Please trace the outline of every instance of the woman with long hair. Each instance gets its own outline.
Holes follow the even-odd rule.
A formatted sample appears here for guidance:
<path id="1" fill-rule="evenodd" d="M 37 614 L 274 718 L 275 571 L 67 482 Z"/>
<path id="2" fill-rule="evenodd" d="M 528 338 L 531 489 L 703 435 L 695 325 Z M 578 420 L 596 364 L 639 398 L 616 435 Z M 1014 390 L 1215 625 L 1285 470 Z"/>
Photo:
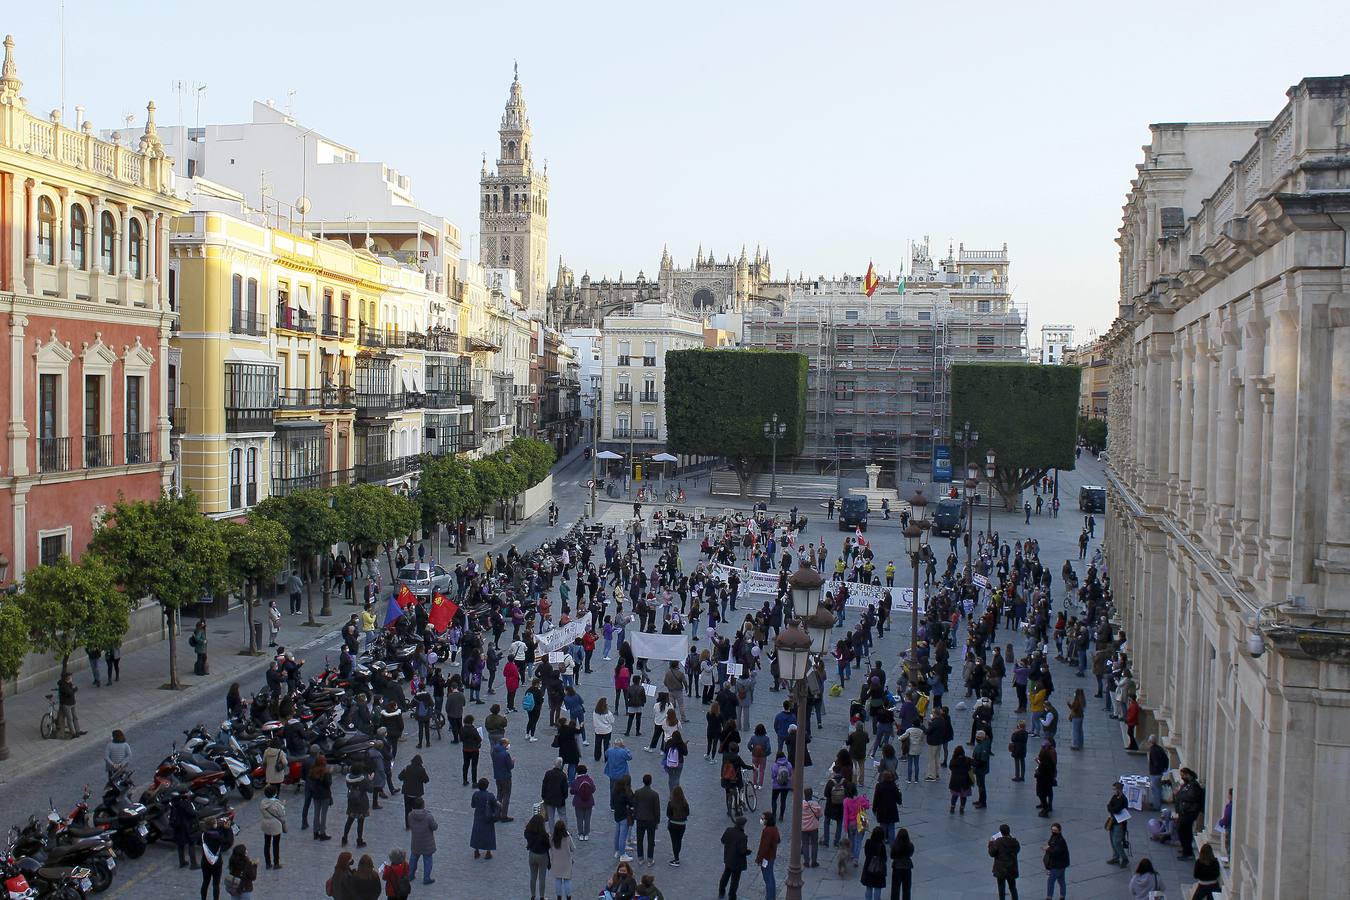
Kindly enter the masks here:
<path id="1" fill-rule="evenodd" d="M 565 820 L 559 818 L 554 824 L 548 853 L 549 859 L 549 869 L 554 879 L 554 891 L 556 896 L 570 898 L 572 894 L 571 888 L 573 859 L 575 851 L 575 843 L 568 830 Z"/>

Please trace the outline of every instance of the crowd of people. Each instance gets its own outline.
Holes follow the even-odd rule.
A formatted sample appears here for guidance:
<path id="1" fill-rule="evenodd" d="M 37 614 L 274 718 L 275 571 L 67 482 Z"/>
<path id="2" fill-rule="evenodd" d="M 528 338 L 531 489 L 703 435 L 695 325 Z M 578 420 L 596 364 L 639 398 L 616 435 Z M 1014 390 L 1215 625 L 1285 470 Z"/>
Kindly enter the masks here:
<path id="1" fill-rule="evenodd" d="M 717 771 L 726 801 L 718 896 L 735 898 L 752 864 L 768 898 L 777 896 L 782 822 L 790 821 L 793 772 L 805 769 L 802 866 L 828 865 L 859 884 L 865 897 L 910 898 L 922 851 L 901 821 L 902 788 L 943 782 L 950 816 L 989 808 L 1000 708 L 1016 703 L 1006 744 L 1013 782 L 1033 781 L 1039 816 L 1052 820 L 1041 839 L 1047 896 L 1065 896 L 1070 840 L 1054 817 L 1062 718 L 1068 718 L 1069 751 L 1082 750 L 1089 693 L 1057 688 L 1056 673 L 1094 679 L 1102 709 L 1134 731 L 1139 719 L 1125 636 L 1113 623 L 1110 580 L 1098 553 L 1080 578 L 1066 560 L 1058 588 L 1034 538 L 1007 543 L 996 533 L 975 535 L 968 578 L 953 547 L 941 570 L 931 549 L 924 554 L 926 597 L 914 646 L 891 660 L 876 650 L 892 624 L 890 591 L 876 605 L 850 602 L 851 592 L 893 580 L 893 562 L 883 570 L 863 536 L 847 539 L 833 558 L 825 542 L 806 542 L 795 509 L 785 521 L 757 526 L 752 518 L 723 522 L 699 541 L 699 556 L 686 571 L 678 529 L 652 548 L 636 527 L 602 540 L 524 557 L 515 549 L 455 565 L 450 592 L 460 609 L 444 636 L 432 632 L 423 603 L 390 627 L 420 645 L 402 673 L 346 700 L 342 724 L 386 740 L 341 776 L 314 750 L 305 756 L 301 828 L 327 841 L 327 810 L 340 784 L 346 791 L 342 845 L 365 849 L 364 820 L 401 791 L 409 842 L 381 861 L 343 851 L 326 887 L 333 898 L 406 897 L 414 882 L 432 883 L 438 823 L 423 802 L 428 786 L 452 768 L 419 755 L 398 767 L 406 713 L 415 720 L 417 750 L 457 746 L 473 860 L 492 861 L 500 840 L 519 839 L 526 849 L 531 897 L 572 897 L 574 860 L 598 820 L 615 862 L 606 883 L 575 888 L 611 900 L 663 897 L 655 873 L 657 833 L 664 827 L 667 865 L 678 867 L 693 809 L 681 779 L 694 749 Z M 829 579 L 824 594 L 838 616 L 833 678 L 823 657 L 814 659 L 800 709 L 780 674 L 772 638 L 796 615 L 787 582 L 793 564 L 818 566 Z M 1184 769 L 1174 800 L 1176 841 L 1189 859 L 1204 796 L 1194 773 Z M 1021 844 L 1005 823 L 987 845 L 999 894 L 1016 897 Z M 678 660 L 642 659 L 633 653 L 634 632 L 689 635 L 689 654 Z M 348 674 L 377 629 L 370 607 L 344 627 L 341 669 Z M 1129 865 L 1128 832 L 1118 787 L 1105 804 L 1113 863 Z M 518 767 L 512 741 L 550 741 L 552 764 L 526 776 Z M 747 595 L 735 565 L 765 571 L 778 572 L 777 593 Z M 1151 801 L 1160 810 L 1167 754 L 1148 739 Z M 1149 860 L 1139 859 L 1129 889 L 1164 889 Z M 1218 887 L 1217 867 L 1207 846 L 1196 859 L 1196 880 Z M 762 721 L 755 694 L 766 690 L 784 695 Z M 280 848 L 265 826 L 267 867 L 280 866 Z M 270 796 L 263 812 L 284 824 L 285 805 Z M 635 751 L 654 754 L 650 771 L 634 771 Z M 951 702 L 972 721 L 959 739 Z M 575 623 L 575 636 L 559 644 L 547 636 Z M 523 802 L 521 832 L 505 830 Z M 797 729 L 805 729 L 805 757 L 797 759 Z M 826 698 L 839 698 L 826 729 Z M 812 755 L 824 740 L 823 773 Z M 766 809 L 753 814 L 762 790 Z"/>

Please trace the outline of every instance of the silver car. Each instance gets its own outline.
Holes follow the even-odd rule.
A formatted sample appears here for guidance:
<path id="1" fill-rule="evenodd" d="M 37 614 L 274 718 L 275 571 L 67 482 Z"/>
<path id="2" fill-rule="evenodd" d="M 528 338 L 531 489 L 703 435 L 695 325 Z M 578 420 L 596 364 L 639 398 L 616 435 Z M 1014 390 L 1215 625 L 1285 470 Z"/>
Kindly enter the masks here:
<path id="1" fill-rule="evenodd" d="M 434 591 L 448 593 L 453 576 L 438 565 L 419 563 L 401 568 L 398 572 L 398 581 L 406 584 L 415 596 L 423 598 L 430 597 Z"/>

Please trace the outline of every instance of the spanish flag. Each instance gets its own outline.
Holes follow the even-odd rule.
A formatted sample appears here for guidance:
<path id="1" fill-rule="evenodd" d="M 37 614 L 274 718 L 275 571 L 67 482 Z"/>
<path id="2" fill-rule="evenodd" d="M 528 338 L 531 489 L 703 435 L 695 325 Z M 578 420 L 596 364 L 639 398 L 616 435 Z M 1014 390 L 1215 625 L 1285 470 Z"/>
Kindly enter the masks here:
<path id="1" fill-rule="evenodd" d="M 870 298 L 875 292 L 879 284 L 879 279 L 875 271 L 873 263 L 869 260 L 869 266 L 864 280 L 863 287 L 865 295 Z"/>

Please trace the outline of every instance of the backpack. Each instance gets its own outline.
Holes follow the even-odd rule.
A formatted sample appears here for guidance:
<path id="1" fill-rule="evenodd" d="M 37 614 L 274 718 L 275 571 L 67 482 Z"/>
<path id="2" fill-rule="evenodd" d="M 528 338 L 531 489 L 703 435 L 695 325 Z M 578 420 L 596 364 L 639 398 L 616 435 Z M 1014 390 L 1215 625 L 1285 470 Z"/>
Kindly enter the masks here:
<path id="1" fill-rule="evenodd" d="M 411 896 L 412 890 L 412 884 L 408 873 L 406 870 L 398 879 L 393 887 L 394 892 L 392 896 L 395 898 L 407 898 Z"/>
<path id="2" fill-rule="evenodd" d="M 837 805 L 842 806 L 845 796 L 845 789 L 842 782 L 837 782 L 829 789 L 829 802 L 833 805 Z"/>
<path id="3" fill-rule="evenodd" d="M 737 769 L 734 763 L 729 760 L 725 760 L 722 767 L 721 779 L 726 782 L 734 782 L 737 777 Z"/>
<path id="4" fill-rule="evenodd" d="M 664 764 L 667 769 L 674 769 L 679 767 L 680 763 L 680 755 L 677 748 L 672 746 L 667 751 L 665 757 Z"/>
<path id="5" fill-rule="evenodd" d="M 535 708 L 536 702 L 534 693 L 528 691 L 523 698 L 522 705 L 524 711 L 531 712 Z"/>
<path id="6" fill-rule="evenodd" d="M 790 783 L 790 778 L 789 769 L 785 766 L 780 766 L 775 770 L 774 777 L 774 783 L 777 788 L 787 788 Z"/>

